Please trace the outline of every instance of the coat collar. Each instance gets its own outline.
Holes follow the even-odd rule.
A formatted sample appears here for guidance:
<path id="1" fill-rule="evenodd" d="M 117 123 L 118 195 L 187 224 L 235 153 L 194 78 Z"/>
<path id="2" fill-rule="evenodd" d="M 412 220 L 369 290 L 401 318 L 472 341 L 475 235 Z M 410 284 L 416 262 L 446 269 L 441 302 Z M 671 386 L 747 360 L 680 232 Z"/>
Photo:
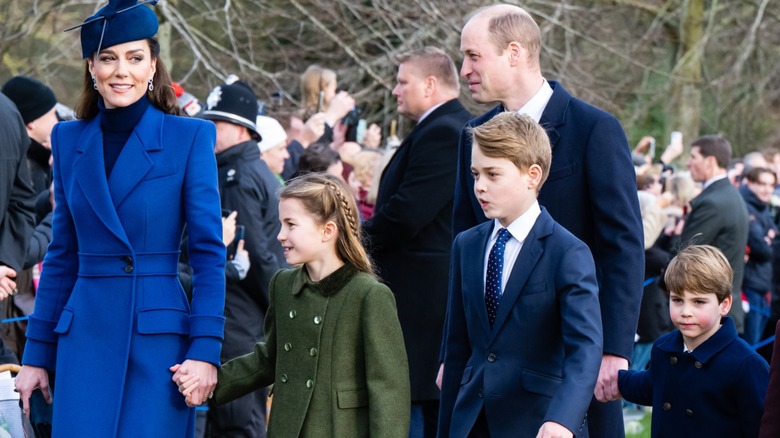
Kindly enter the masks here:
<path id="1" fill-rule="evenodd" d="M 548 81 L 553 90 L 553 93 L 543 113 L 539 123 L 547 131 L 553 150 L 561 136 L 556 129 L 564 124 L 568 107 L 572 99 L 572 97 L 562 85 L 555 81 Z"/>
<path id="2" fill-rule="evenodd" d="M 293 295 L 299 295 L 305 287 L 309 287 L 314 291 L 326 297 L 332 296 L 339 292 L 359 271 L 352 265 L 347 263 L 320 281 L 312 281 L 309 277 L 305 267 L 297 268 L 292 283 L 292 291 Z"/>
<path id="3" fill-rule="evenodd" d="M 88 122 L 76 144 L 76 157 L 73 164 L 76 180 L 96 214 L 112 233 L 125 243 L 129 242 L 116 211 L 130 192 L 138 184 L 151 168 L 153 163 L 147 152 L 162 149 L 162 128 L 164 113 L 150 106 L 132 132 L 119 157 L 109 180 L 106 180 L 103 150 L 103 137 L 98 116 Z"/>
<path id="4" fill-rule="evenodd" d="M 702 363 L 706 363 L 721 351 L 737 339 L 738 335 L 732 317 L 725 316 L 721 318 L 721 326 L 719 330 L 697 348 L 690 353 L 696 360 Z M 684 349 L 682 334 L 676 329 L 672 335 L 657 344 L 659 349 L 670 353 L 682 353 Z"/>

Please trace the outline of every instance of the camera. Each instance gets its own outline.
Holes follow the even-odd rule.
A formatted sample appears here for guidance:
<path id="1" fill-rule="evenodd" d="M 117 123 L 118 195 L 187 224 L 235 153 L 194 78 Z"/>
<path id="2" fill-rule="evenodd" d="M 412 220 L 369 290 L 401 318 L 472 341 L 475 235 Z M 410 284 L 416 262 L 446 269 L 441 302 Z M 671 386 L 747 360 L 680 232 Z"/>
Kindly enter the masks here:
<path id="1" fill-rule="evenodd" d="M 359 107 L 355 106 L 342 120 L 342 124 L 346 126 L 347 130 L 345 136 L 345 141 L 356 142 L 357 140 L 357 130 L 361 115 L 362 111 Z"/>

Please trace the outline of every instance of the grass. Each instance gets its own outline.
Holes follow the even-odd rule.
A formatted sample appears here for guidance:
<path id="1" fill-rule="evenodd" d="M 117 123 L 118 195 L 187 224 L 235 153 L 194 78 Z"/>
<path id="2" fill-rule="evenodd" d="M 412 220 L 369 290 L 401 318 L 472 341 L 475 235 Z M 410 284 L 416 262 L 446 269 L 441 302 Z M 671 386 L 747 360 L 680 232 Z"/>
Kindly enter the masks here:
<path id="1" fill-rule="evenodd" d="M 635 421 L 626 421 L 626 438 L 650 438 L 651 417 L 651 413 L 647 412 L 643 418 L 637 422 Z M 628 433 L 633 430 L 640 429 L 633 424 L 630 423 L 638 423 L 639 427 L 640 425 L 642 430 L 637 433 Z"/>

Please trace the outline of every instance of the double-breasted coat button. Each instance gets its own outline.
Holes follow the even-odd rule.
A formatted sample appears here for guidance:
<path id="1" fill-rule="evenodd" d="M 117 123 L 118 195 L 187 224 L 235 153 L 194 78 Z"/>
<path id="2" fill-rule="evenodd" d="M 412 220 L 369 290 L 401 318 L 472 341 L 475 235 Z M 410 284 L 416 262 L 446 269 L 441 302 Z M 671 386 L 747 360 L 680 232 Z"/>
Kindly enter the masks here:
<path id="1" fill-rule="evenodd" d="M 322 321 L 322 317 L 318 316 L 315 316 L 314 319 L 314 323 L 316 324 L 320 324 Z"/>
<path id="2" fill-rule="evenodd" d="M 292 344 L 288 342 L 289 343 L 285 343 L 284 346 L 285 351 L 291 351 L 292 347 Z"/>
<path id="3" fill-rule="evenodd" d="M 311 348 L 310 352 L 310 356 L 315 357 L 318 353 L 318 352 L 317 348 Z"/>
<path id="4" fill-rule="evenodd" d="M 487 358 L 488 362 L 493 363 L 496 359 L 496 355 L 492 353 L 490 353 Z"/>
<path id="5" fill-rule="evenodd" d="M 673 365 L 677 364 L 678 360 L 677 356 L 673 355 L 670 358 L 670 364 Z"/>
<path id="6" fill-rule="evenodd" d="M 286 374 L 282 374 L 280 377 L 281 382 L 283 383 L 287 383 L 288 381 L 288 376 Z"/>
<path id="7" fill-rule="evenodd" d="M 664 402 L 662 406 L 663 410 L 668 411 L 671 409 L 671 404 L 668 402 Z"/>
<path id="8" fill-rule="evenodd" d="M 703 365 L 700 361 L 696 361 L 694 365 L 695 365 L 695 367 L 700 369 L 701 367 L 702 369 Z"/>
<path id="9" fill-rule="evenodd" d="M 312 388 L 314 384 L 313 380 L 307 380 L 306 385 L 306 387 L 310 389 L 311 388 Z"/>
<path id="10" fill-rule="evenodd" d="M 295 310 L 291 310 L 289 313 L 289 317 L 292 319 L 296 317 L 297 313 Z"/>
<path id="11" fill-rule="evenodd" d="M 132 257 L 128 256 L 127 255 L 124 259 L 124 261 L 128 264 L 124 267 L 124 271 L 128 274 L 132 272 L 134 268 L 133 265 L 133 261 Z"/>
<path id="12" fill-rule="evenodd" d="M 686 411 L 685 411 L 687 416 L 692 417 L 693 415 L 693 411 L 690 409 L 686 409 Z"/>

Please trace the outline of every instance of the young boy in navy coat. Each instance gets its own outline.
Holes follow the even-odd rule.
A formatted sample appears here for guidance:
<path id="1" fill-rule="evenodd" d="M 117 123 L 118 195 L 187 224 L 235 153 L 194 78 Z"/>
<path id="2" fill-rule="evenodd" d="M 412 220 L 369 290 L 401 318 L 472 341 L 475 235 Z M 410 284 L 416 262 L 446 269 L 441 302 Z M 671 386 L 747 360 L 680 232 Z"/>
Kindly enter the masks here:
<path id="1" fill-rule="evenodd" d="M 444 365 L 439 424 L 439 437 L 491 436 L 534 437 L 570 436 L 586 437 L 585 415 L 592 396 L 602 357 L 602 327 L 594 262 L 587 246 L 554 221 L 535 199 L 549 171 L 552 153 L 546 132 L 530 117 L 506 111 L 471 131 L 474 138 L 471 165 L 476 197 L 489 221 L 461 233 L 453 243 L 448 311 L 445 327 Z"/>
<path id="2" fill-rule="evenodd" d="M 665 274 L 665 282 L 670 294 L 670 316 L 677 329 L 659 338 L 653 346 L 650 369 L 643 371 L 619 371 L 619 391 L 626 400 L 639 404 L 653 406 L 651 430 L 653 437 L 685 436 L 754 437 L 758 436 L 770 371 L 766 361 L 738 336 L 732 318 L 725 316 L 731 307 L 732 271 L 728 261 L 719 249 L 708 245 L 692 245 L 682 250 L 670 263 Z"/>

